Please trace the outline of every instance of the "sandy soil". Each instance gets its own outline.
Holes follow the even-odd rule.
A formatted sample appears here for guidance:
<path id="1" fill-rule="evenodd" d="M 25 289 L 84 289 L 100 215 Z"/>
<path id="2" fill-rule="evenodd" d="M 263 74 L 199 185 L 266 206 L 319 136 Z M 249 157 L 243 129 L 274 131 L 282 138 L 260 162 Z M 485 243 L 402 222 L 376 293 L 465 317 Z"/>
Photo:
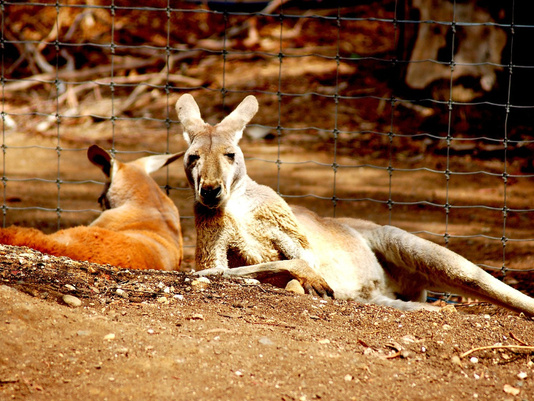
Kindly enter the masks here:
<path id="1" fill-rule="evenodd" d="M 185 273 L 130 272 L 42 255 L 29 250 L 1 246 L 0 251 L 1 272 L 0 301 L 0 335 L 3 343 L 0 349 L 0 398 L 36 400 L 67 399 L 110 400 L 147 399 L 310 400 L 317 399 L 340 400 L 455 400 L 530 400 L 534 391 L 534 352 L 531 345 L 534 321 L 488 305 L 461 306 L 438 312 L 405 312 L 347 301 L 317 299 L 308 295 L 295 295 L 274 287 L 219 279 L 200 281 Z M 71 295 L 82 301 L 80 306 L 66 306 L 64 295 Z"/>
<path id="2" fill-rule="evenodd" d="M 40 54 L 54 67 L 58 62 L 70 93 L 58 99 L 54 78 L 26 80 L 27 89 L 9 90 L 10 81 L 3 88 L 2 107 L 14 125 L 2 125 L 3 223 L 37 227 L 47 232 L 92 221 L 98 214 L 96 200 L 102 189 L 103 176 L 84 158 L 87 147 L 94 142 L 115 150 L 123 161 L 151 152 L 179 151 L 184 148 L 174 110 L 175 99 L 186 90 L 195 96 L 207 121 L 217 122 L 248 93 L 256 93 L 261 107 L 242 143 L 251 177 L 285 194 L 289 202 L 304 205 L 323 215 L 349 216 L 390 223 L 448 246 L 476 263 L 499 270 L 502 265 L 519 271 L 508 271 L 503 280 L 534 297 L 532 265 L 533 211 L 531 118 L 517 119 L 518 110 L 490 105 L 507 103 L 508 71 L 499 71 L 500 87 L 481 103 L 449 106 L 428 100 L 433 94 L 405 91 L 395 63 L 398 32 L 390 22 L 396 1 L 379 6 L 363 4 L 343 10 L 345 16 L 357 17 L 336 27 L 335 20 L 317 18 L 285 19 L 281 41 L 279 18 L 259 18 L 260 42 L 247 46 L 249 16 L 233 16 L 226 21 L 222 14 L 172 13 L 170 36 L 165 12 L 117 9 L 115 18 L 104 8 L 79 19 L 81 7 L 62 7 L 62 26 L 56 29 L 56 7 L 6 5 L 5 33 L 18 40 L 47 41 L 58 30 L 61 41 L 96 43 L 103 46 L 64 46 L 60 55 L 49 45 Z M 534 400 L 534 320 L 488 305 L 462 303 L 438 313 L 425 312 L 409 313 L 352 302 L 300 296 L 266 285 L 216 279 L 204 283 L 191 276 L 195 239 L 190 194 L 180 165 L 154 175 L 180 208 L 185 246 L 184 273 L 130 272 L 41 255 L 28 249 L 0 246 L 0 400 L 126 400 L 130 399 L 229 400 Z M 9 36 L 4 56 L 9 79 L 39 76 L 26 48 L 17 48 Z M 65 53 L 75 59 L 74 74 L 64 70 Z M 66 294 L 78 298 L 80 306 L 65 305 Z M 224 41 L 221 33 L 230 27 L 241 28 Z M 109 47 L 112 31 L 119 46 L 112 56 Z M 166 67 L 168 35 L 174 62 Z M 109 80 L 111 71 L 116 81 L 112 101 Z M 165 87 L 168 71 L 174 75 L 170 91 Z M 509 141 L 504 147 L 505 118 Z M 66 38 L 73 25 L 77 34 Z M 223 61 L 220 49 L 229 51 Z M 167 2 L 151 2 L 166 8 Z M 445 203 L 454 206 L 446 214 Z M 447 144 L 448 131 L 454 138 Z"/>

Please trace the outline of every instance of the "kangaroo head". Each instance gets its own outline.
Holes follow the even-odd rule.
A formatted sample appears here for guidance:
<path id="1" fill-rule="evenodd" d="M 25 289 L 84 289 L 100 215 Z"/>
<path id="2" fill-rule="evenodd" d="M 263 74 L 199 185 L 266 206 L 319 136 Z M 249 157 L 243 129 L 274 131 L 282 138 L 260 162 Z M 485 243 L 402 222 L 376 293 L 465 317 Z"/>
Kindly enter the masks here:
<path id="1" fill-rule="evenodd" d="M 148 198 L 152 189 L 159 189 L 157 183 L 148 175 L 180 158 L 186 152 L 180 152 L 175 154 L 150 156 L 141 158 L 128 163 L 123 163 L 114 158 L 102 148 L 96 145 L 91 145 L 87 152 L 87 156 L 90 161 L 101 169 L 109 181 L 105 185 L 104 191 L 100 196 L 98 200 L 103 210 L 115 208 L 134 198 L 136 194 L 144 194 Z"/>
<path id="2" fill-rule="evenodd" d="M 258 108 L 258 102 L 254 96 L 249 95 L 239 104 L 235 110 L 215 126 L 205 123 L 201 117 L 199 108 L 193 97 L 188 94 L 184 94 L 179 99 L 176 105 L 178 117 L 182 124 L 184 138 L 189 146 L 184 156 L 184 163 L 186 175 L 190 185 L 194 191 L 195 201 L 211 209 L 222 207 L 236 189 L 240 188 L 246 173 L 244 157 L 238 143 L 242 136 L 244 128 L 257 112 Z"/>

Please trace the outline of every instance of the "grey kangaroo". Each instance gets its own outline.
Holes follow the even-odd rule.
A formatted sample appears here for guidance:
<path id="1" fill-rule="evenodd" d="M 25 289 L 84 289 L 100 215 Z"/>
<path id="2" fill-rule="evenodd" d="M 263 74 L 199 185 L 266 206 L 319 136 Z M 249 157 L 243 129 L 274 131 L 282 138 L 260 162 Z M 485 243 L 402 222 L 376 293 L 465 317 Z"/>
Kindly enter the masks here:
<path id="1" fill-rule="evenodd" d="M 236 109 L 218 124 L 213 126 L 204 122 L 197 104 L 191 95 L 185 94 L 179 98 L 176 107 L 188 148 L 184 156 L 185 173 L 194 194 L 195 225 L 197 230 L 196 263 L 200 274 L 222 274 L 226 276 L 254 277 L 262 281 L 278 281 L 278 285 L 297 281 L 306 292 L 392 307 L 407 311 L 420 309 L 439 310 L 439 307 L 425 303 L 427 290 L 453 292 L 483 300 L 534 316 L 534 300 L 500 281 L 461 256 L 441 246 L 395 227 L 352 218 L 323 218 L 302 207 L 290 206 L 273 190 L 252 180 L 247 174 L 243 153 L 238 144 L 245 127 L 257 112 L 259 104 L 253 95 L 246 97 Z"/>

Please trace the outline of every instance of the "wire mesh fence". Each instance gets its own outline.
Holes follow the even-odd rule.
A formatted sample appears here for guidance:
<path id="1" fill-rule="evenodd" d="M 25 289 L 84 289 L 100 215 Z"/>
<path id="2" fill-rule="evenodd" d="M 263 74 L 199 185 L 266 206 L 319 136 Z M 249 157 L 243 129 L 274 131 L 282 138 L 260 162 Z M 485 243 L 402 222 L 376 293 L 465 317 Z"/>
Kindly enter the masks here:
<path id="1" fill-rule="evenodd" d="M 216 123 L 247 94 L 257 95 L 261 109 L 242 142 L 253 178 L 274 188 L 290 202 L 301 203 L 323 214 L 368 218 L 380 223 L 397 225 L 456 250 L 485 268 L 503 272 L 533 271 L 531 250 L 534 239 L 532 196 L 533 163 L 532 78 L 534 59 L 528 48 L 534 27 L 528 17 L 526 0 L 487 5 L 477 1 L 419 0 L 357 1 L 121 1 L 83 1 L 1 2 L 1 48 L 3 225 L 30 225 L 49 230 L 88 222 L 97 215 L 94 199 L 101 181 L 82 162 L 88 143 L 100 143 L 123 159 L 143 153 L 173 152 L 184 148 L 174 107 L 180 93 L 193 93 L 207 121 Z M 179 205 L 185 230 L 186 246 L 192 251 L 195 240 L 186 180 L 175 167 L 159 179 Z"/>

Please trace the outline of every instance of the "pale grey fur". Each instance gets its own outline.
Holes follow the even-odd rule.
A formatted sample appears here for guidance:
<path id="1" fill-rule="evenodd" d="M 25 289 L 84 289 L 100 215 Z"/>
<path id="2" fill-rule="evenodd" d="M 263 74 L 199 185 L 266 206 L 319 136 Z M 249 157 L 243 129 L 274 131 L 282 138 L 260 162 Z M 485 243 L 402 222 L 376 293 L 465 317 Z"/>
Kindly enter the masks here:
<path id="1" fill-rule="evenodd" d="M 403 310 L 439 309 L 426 303 L 426 290 L 454 292 L 493 303 L 534 316 L 534 300 L 500 281 L 461 256 L 441 246 L 395 227 L 378 225 L 369 221 L 347 218 L 323 218 L 302 207 L 289 207 L 284 200 L 269 187 L 258 184 L 247 175 L 243 154 L 238 144 L 244 128 L 257 111 L 258 105 L 255 96 L 248 96 L 222 123 L 212 126 L 202 120 L 198 106 L 192 96 L 185 94 L 178 101 L 176 107 L 189 147 L 184 157 L 185 171 L 195 196 L 195 222 L 197 230 L 196 260 L 198 269 L 204 274 L 222 273 L 231 276 L 266 277 L 287 272 L 305 286 L 306 290 L 324 295 L 334 293 L 334 297 L 393 307 Z"/>

